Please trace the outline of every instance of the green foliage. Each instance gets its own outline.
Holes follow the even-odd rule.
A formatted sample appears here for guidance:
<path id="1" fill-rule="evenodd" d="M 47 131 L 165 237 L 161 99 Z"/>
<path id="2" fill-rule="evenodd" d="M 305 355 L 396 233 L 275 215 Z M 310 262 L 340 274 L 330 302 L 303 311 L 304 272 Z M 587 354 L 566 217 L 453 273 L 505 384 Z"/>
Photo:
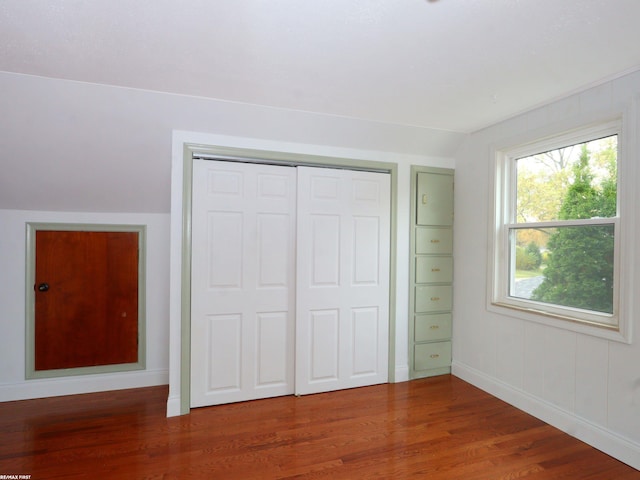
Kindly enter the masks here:
<path id="1" fill-rule="evenodd" d="M 602 204 L 593 209 L 591 213 L 606 212 L 608 217 L 615 215 L 615 207 L 617 151 L 617 136 L 613 135 L 581 144 L 517 159 L 517 169 L 516 220 L 519 223 L 551 221 L 559 219 L 560 211 L 564 205 L 565 211 L 571 207 L 566 202 L 569 187 L 585 180 L 587 185 L 592 185 L 595 189 L 604 194 L 601 198 Z M 526 243 L 519 242 L 520 246 L 534 240 L 540 247 L 545 247 L 547 238 L 539 231 L 529 229 Z M 589 177 L 576 180 L 575 164 L 582 161 L 589 164 L 591 168 L 578 173 Z M 578 218 L 587 218 L 595 215 Z M 586 150 L 592 149 L 593 153 Z"/>
<path id="2" fill-rule="evenodd" d="M 560 228 L 550 240 L 548 246 L 551 252 L 547 266 L 544 271 L 544 281 L 533 293 L 532 298 L 554 304 L 611 313 L 613 308 L 613 226 L 601 226 L 571 227 Z"/>
<path id="3" fill-rule="evenodd" d="M 543 282 L 533 293 L 532 299 L 554 304 L 611 313 L 613 309 L 613 268 L 614 234 L 613 225 L 558 227 L 547 243 L 549 254 Z M 616 184 L 615 169 L 609 169 L 609 177 L 602 182 L 599 189 L 593 185 L 593 176 L 589 167 L 589 152 L 584 144 L 579 161 L 573 167 L 573 182 L 567 191 L 560 210 L 559 219 L 564 220 L 614 216 L 616 212 Z"/>
<path id="4" fill-rule="evenodd" d="M 534 269 L 540 268 L 542 261 L 542 256 L 539 246 L 534 242 L 530 242 L 526 248 L 526 252 L 529 257 L 533 259 L 534 263 Z"/>
<path id="5" fill-rule="evenodd" d="M 550 252 L 546 251 L 541 253 L 543 254 L 541 255 L 542 259 L 542 264 L 548 264 L 550 256 Z"/>
<path id="6" fill-rule="evenodd" d="M 569 188 L 560 208 L 559 217 L 560 220 L 578 219 L 586 219 L 599 216 L 599 210 L 601 206 L 599 194 L 592 185 L 593 177 L 589 168 L 589 157 L 586 145 L 582 145 L 582 151 L 578 163 L 573 166 L 574 181 Z"/>
<path id="7" fill-rule="evenodd" d="M 537 270 L 540 266 L 542 262 L 542 255 L 538 246 L 534 242 L 530 242 L 526 247 L 516 246 L 516 270 Z"/>
<path id="8" fill-rule="evenodd" d="M 601 186 L 602 190 L 599 201 L 600 202 L 599 209 L 600 215 L 604 217 L 609 217 L 616 216 L 617 212 L 617 165 L 615 161 L 610 161 L 608 168 L 609 176 L 602 182 Z"/>
<path id="9" fill-rule="evenodd" d="M 544 221 L 557 219 L 557 215 L 565 192 L 568 185 L 568 170 L 532 171 L 532 165 L 536 164 L 534 160 L 520 166 L 518 170 L 517 186 L 518 190 L 516 212 L 518 222 Z"/>

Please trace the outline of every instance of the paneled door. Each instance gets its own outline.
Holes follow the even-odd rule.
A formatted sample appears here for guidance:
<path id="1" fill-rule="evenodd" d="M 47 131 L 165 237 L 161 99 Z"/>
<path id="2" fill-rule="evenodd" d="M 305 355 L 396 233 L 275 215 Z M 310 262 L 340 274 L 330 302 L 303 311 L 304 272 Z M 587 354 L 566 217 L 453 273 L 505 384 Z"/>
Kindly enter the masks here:
<path id="1" fill-rule="evenodd" d="M 388 377 L 390 183 L 388 174 L 307 167 L 293 167 L 214 161 L 194 160 L 192 198 L 191 357 L 191 406 L 195 407 L 283 395 L 312 393 L 387 382 Z"/>
<path id="2" fill-rule="evenodd" d="M 307 394 L 388 382 L 389 273 L 390 231 L 390 178 L 389 174 L 320 168 L 298 167 L 298 239 L 296 350 L 296 394 Z"/>
<path id="3" fill-rule="evenodd" d="M 294 327 L 296 206 L 296 169 L 291 167 L 198 160 L 193 161 L 191 320 L 191 406 L 195 407 L 291 394 L 294 390 Z"/>

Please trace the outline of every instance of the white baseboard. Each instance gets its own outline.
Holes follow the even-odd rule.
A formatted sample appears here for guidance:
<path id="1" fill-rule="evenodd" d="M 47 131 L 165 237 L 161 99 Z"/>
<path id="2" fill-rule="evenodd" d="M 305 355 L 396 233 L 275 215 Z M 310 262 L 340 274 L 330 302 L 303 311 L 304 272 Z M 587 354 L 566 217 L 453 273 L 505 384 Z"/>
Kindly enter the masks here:
<path id="1" fill-rule="evenodd" d="M 169 395 L 167 402 L 167 417 L 171 417 L 178 416 L 182 415 L 181 410 L 181 397 L 178 395 Z"/>
<path id="2" fill-rule="evenodd" d="M 77 376 L 27 380 L 19 383 L 0 385 L 0 402 L 79 394 L 162 385 L 168 384 L 168 370 L 164 369 L 151 370 Z"/>
<path id="3" fill-rule="evenodd" d="M 401 366 L 396 366 L 395 371 L 395 376 L 394 383 L 397 383 L 409 381 L 409 366 L 407 365 L 403 365 Z"/>
<path id="4" fill-rule="evenodd" d="M 454 361 L 452 367 L 452 374 L 504 401 L 526 412 L 607 454 L 627 464 L 636 469 L 640 470 L 640 445 L 605 428 L 564 410 L 542 399 L 515 388 L 468 366 Z"/>

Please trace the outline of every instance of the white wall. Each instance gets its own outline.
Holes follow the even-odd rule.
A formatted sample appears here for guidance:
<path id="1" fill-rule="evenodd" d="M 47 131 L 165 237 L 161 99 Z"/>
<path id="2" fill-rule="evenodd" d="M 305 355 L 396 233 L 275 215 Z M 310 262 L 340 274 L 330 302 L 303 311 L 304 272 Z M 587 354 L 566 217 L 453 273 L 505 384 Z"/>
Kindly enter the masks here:
<path id="1" fill-rule="evenodd" d="M 170 219 L 168 214 L 135 214 L 81 213 L 11 210 L 0 210 L 0 337 L 2 341 L 0 352 L 0 401 L 4 401 L 163 384 L 168 383 L 168 323 L 169 227 Z M 146 338 L 147 352 L 146 369 L 142 371 L 31 380 L 25 380 L 25 292 L 26 222 L 125 224 L 147 225 L 146 262 Z"/>
<path id="2" fill-rule="evenodd" d="M 0 72 L 0 249 L 0 401 L 168 383 L 169 343 L 179 339 L 179 331 L 169 330 L 170 240 L 171 171 L 173 131 L 201 132 L 202 141 L 240 147 L 352 157 L 402 164 L 399 170 L 397 334 L 396 368 L 407 376 L 409 163 L 454 168 L 453 154 L 464 134 L 375 122 L 178 95 Z M 25 225 L 26 221 L 51 222 L 124 223 L 148 224 L 147 368 L 145 372 L 28 381 L 24 380 L 24 275 Z"/>
<path id="3" fill-rule="evenodd" d="M 636 334 L 632 345 L 602 339 L 521 320 L 506 314 L 496 314 L 487 310 L 487 272 L 490 248 L 488 224 L 491 217 L 493 192 L 490 188 L 491 147 L 522 135 L 585 115 L 594 115 L 600 111 L 628 109 L 640 92 L 640 73 L 635 73 L 546 106 L 471 135 L 456 154 L 455 280 L 454 329 L 453 335 L 454 355 L 453 373 L 628 463 L 640 469 L 640 311 L 636 309 L 631 321 Z M 631 119 L 634 135 L 639 136 L 636 117 Z M 636 263 L 633 268 L 636 279 L 640 279 L 640 266 Z M 631 161 L 638 162 L 638 149 L 631 152 Z M 640 185 L 640 178 L 634 178 L 634 185 Z M 640 239 L 640 231 L 635 231 L 635 237 Z"/>
<path id="4" fill-rule="evenodd" d="M 141 212 L 168 213 L 170 208 L 170 177 L 172 130 L 203 132 L 281 142 L 324 145 L 412 155 L 451 158 L 463 136 L 457 133 L 331 116 L 194 97 L 0 72 L 0 208 L 9 209 L 103 212 Z"/>

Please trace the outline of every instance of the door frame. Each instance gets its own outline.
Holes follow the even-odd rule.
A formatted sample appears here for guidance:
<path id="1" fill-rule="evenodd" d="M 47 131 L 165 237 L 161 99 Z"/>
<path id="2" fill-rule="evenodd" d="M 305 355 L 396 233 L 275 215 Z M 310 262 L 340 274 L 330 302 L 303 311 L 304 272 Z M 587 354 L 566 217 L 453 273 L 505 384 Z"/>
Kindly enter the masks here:
<path id="1" fill-rule="evenodd" d="M 181 237 L 176 238 L 172 229 L 172 240 L 180 243 L 180 285 L 175 285 L 177 272 L 171 274 L 172 288 L 180 290 L 180 374 L 179 415 L 190 413 L 191 301 L 191 235 L 193 159 L 233 161 L 237 162 L 289 166 L 305 166 L 344 169 L 386 173 L 390 175 L 391 190 L 390 213 L 390 245 L 389 296 L 388 381 L 392 384 L 395 380 L 396 295 L 396 287 L 398 168 L 397 163 L 375 161 L 341 157 L 334 157 L 268 150 L 210 145 L 186 142 L 174 146 L 182 149 L 182 165 L 174 165 L 181 173 L 181 183 L 173 186 L 181 189 L 181 195 L 172 195 L 172 202 L 180 198 L 181 205 L 172 205 L 172 212 L 179 210 L 181 214 Z"/>
<path id="2" fill-rule="evenodd" d="M 26 320 L 25 376 L 26 380 L 70 376 L 145 370 L 146 366 L 146 293 L 146 225 L 87 224 L 71 223 L 54 223 L 26 222 L 26 247 L 25 304 Z M 45 370 L 35 371 L 35 293 L 34 289 L 36 268 L 36 232 L 41 231 L 48 231 L 121 232 L 138 234 L 138 357 L 137 362 L 129 363 Z"/>

